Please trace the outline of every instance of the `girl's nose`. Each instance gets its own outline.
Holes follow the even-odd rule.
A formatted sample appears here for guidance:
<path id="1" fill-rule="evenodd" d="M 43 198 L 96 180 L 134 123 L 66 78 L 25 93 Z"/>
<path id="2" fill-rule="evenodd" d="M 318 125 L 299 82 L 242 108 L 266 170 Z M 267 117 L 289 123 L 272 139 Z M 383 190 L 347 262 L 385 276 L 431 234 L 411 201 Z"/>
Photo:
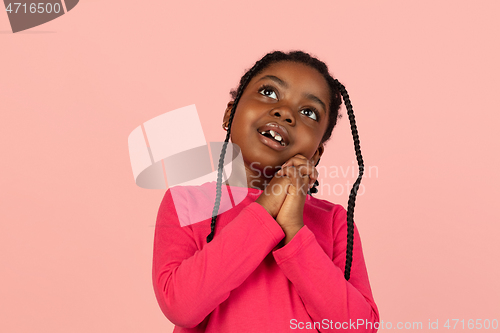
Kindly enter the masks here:
<path id="1" fill-rule="evenodd" d="M 276 117 L 278 117 L 290 124 L 292 126 L 296 125 L 295 124 L 295 118 L 292 110 L 287 106 L 282 105 L 275 108 L 271 110 L 271 114 Z"/>

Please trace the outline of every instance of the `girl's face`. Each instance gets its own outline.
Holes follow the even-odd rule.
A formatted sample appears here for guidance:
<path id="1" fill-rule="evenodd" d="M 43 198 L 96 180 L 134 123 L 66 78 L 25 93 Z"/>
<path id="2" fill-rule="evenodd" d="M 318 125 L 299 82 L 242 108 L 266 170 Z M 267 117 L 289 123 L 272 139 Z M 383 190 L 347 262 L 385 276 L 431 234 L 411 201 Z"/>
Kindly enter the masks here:
<path id="1" fill-rule="evenodd" d="M 255 174 L 259 169 L 267 177 L 274 175 L 281 165 L 297 154 L 302 155 L 316 163 L 324 150 L 321 140 L 327 128 L 329 116 L 330 94 L 328 85 L 324 77 L 315 69 L 304 64 L 287 61 L 282 61 L 271 65 L 257 75 L 253 77 L 245 89 L 241 97 L 234 116 L 231 129 L 231 142 L 240 146 L 247 171 L 251 170 Z M 233 102 L 229 102 L 225 113 L 224 122 L 228 121 Z M 280 136 L 273 139 L 270 129 Z"/>

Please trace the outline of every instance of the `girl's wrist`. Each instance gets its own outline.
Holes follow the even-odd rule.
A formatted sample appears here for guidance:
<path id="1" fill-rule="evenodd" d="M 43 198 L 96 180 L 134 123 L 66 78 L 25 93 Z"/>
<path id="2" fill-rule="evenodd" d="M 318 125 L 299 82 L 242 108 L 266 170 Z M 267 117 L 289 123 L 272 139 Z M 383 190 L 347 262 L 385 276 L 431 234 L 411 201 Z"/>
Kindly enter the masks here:
<path id="1" fill-rule="evenodd" d="M 282 241 L 283 245 L 285 245 L 289 243 L 298 232 L 304 225 L 303 223 L 301 224 L 299 224 L 291 226 L 282 226 L 283 232 L 284 230 L 285 235 L 284 239 Z"/>
<path id="2" fill-rule="evenodd" d="M 279 220 L 277 220 L 277 221 L 285 232 L 290 232 L 297 231 L 302 227 L 304 226 L 303 218 L 299 217 L 300 218 L 286 219 L 282 216 L 279 216 Z"/>
<path id="3" fill-rule="evenodd" d="M 272 213 L 269 208 L 267 208 L 264 202 L 263 203 L 260 197 L 255 201 L 257 203 L 265 209 L 270 215 L 274 217 Z"/>

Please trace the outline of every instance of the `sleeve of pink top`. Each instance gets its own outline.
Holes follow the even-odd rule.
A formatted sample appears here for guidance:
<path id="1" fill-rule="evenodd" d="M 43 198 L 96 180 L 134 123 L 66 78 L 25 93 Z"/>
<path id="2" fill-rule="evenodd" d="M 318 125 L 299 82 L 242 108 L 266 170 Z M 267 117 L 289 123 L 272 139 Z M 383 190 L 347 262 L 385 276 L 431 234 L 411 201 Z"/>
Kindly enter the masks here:
<path id="1" fill-rule="evenodd" d="M 321 247 L 312 231 L 306 226 L 301 228 L 288 244 L 279 249 L 273 251 L 274 258 L 283 272 L 295 287 L 313 321 L 321 322 L 326 319 L 330 323 L 327 329 L 323 328 L 319 332 L 326 332 L 337 331 L 334 325 L 344 325 L 341 329 L 354 332 L 376 332 L 378 327 L 379 315 L 378 310 L 373 298 L 364 261 L 359 233 L 355 225 L 354 234 L 353 260 L 349 282 L 344 279 L 344 271 L 346 254 L 347 234 L 346 212 L 344 208 L 340 208 L 334 216 L 334 226 L 340 226 L 334 241 L 333 262 L 327 255 Z"/>
<path id="2" fill-rule="evenodd" d="M 284 232 L 262 206 L 254 202 L 246 207 L 201 250 L 197 247 L 192 231 L 198 224 L 181 227 L 174 207 L 171 193 L 168 190 L 159 208 L 154 237 L 153 260 L 153 286 L 157 300 L 162 311 L 169 320 L 177 326 L 191 328 L 201 323 L 215 308 L 229 297 L 231 291 L 241 285 L 280 241 L 284 236 Z"/>

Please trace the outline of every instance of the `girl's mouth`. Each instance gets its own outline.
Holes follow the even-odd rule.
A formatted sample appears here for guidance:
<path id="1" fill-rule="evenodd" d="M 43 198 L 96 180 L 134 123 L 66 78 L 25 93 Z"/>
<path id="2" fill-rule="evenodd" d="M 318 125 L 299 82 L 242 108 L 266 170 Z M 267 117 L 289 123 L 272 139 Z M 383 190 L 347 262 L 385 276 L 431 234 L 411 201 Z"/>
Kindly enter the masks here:
<path id="1" fill-rule="evenodd" d="M 260 141 L 267 146 L 276 150 L 281 151 L 288 146 L 288 133 L 284 129 L 280 128 L 278 124 L 269 123 L 257 129 Z"/>
<path id="2" fill-rule="evenodd" d="M 282 145 L 280 146 L 286 146 L 282 137 L 278 132 L 271 130 L 267 130 L 265 131 L 260 132 L 260 134 L 271 139 L 273 139 L 279 143 Z"/>
<path id="3" fill-rule="evenodd" d="M 262 142 L 269 147 L 275 150 L 281 151 L 285 149 L 287 147 L 285 146 L 284 146 L 279 142 L 272 138 L 267 137 L 261 134 L 258 134 L 261 141 Z"/>

